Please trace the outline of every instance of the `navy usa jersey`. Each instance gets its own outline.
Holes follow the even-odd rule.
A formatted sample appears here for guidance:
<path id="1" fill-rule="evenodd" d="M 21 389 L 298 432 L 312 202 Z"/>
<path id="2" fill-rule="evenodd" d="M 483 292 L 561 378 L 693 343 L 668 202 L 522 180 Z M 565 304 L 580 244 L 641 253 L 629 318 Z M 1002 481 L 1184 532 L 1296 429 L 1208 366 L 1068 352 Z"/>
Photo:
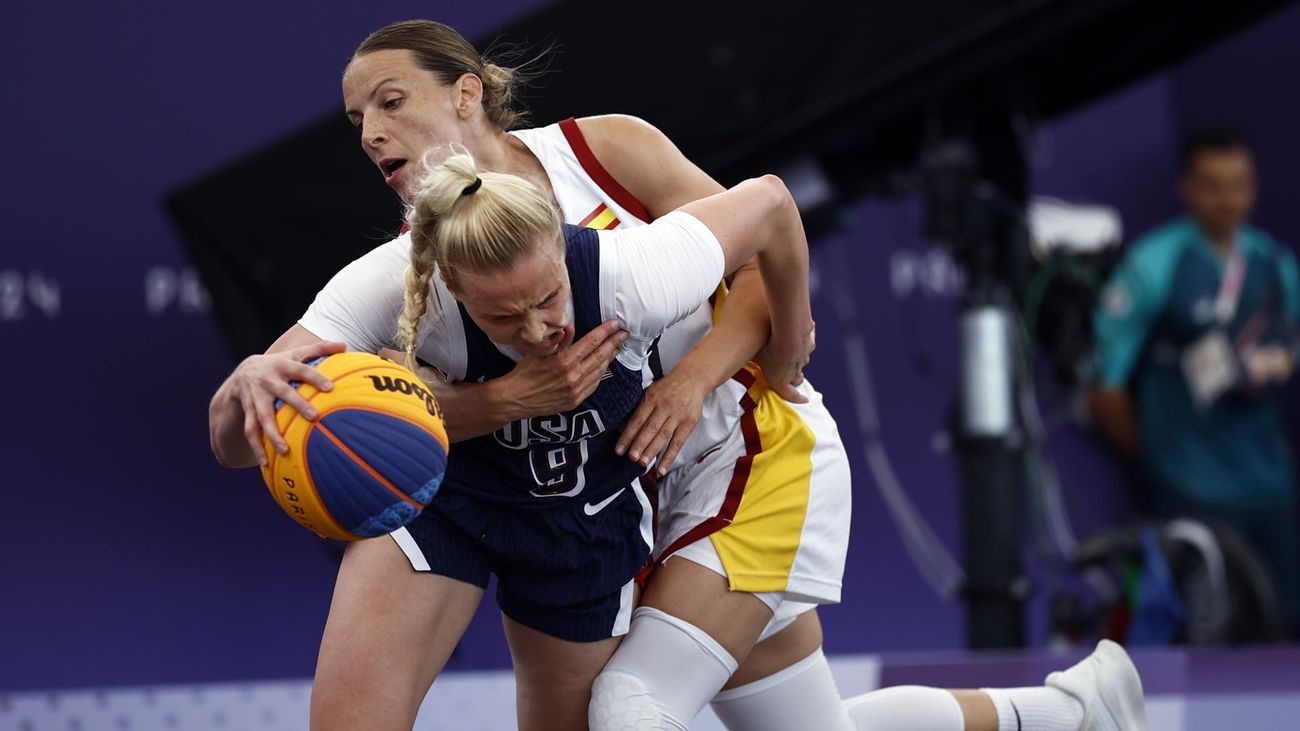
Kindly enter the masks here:
<path id="1" fill-rule="evenodd" d="M 619 431 L 639 402 L 643 391 L 641 371 L 628 368 L 615 359 L 595 391 L 575 409 L 557 414 L 514 421 L 491 434 L 456 443 L 452 450 L 442 489 L 467 493 L 487 500 L 512 503 L 524 507 L 545 507 L 581 495 L 583 500 L 597 501 L 630 484 L 645 471 L 640 465 L 613 452 Z M 600 292 L 600 247 L 597 231 L 565 224 L 566 258 L 574 316 L 575 340 L 601 324 Z M 464 381 L 473 382 L 501 377 L 517 364 L 501 352 L 458 303 L 465 335 L 466 367 Z"/>

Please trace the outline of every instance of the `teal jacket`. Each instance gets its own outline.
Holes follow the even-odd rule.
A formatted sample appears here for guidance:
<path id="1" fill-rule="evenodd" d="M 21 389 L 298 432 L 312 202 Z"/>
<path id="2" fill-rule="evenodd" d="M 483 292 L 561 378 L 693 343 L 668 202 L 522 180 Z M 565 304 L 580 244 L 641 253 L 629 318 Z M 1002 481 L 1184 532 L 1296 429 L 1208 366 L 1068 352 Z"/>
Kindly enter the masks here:
<path id="1" fill-rule="evenodd" d="M 1238 230 L 1237 241 L 1247 266 L 1235 315 L 1221 326 L 1214 308 L 1226 263 L 1190 218 L 1181 218 L 1150 232 L 1133 244 L 1103 292 L 1095 318 L 1098 386 L 1110 388 L 1131 387 L 1136 396 L 1144 469 L 1154 487 L 1200 501 L 1230 505 L 1266 505 L 1293 499 L 1294 473 L 1290 443 L 1282 429 L 1277 389 L 1257 393 L 1244 389 L 1229 393 L 1204 410 L 1195 406 L 1180 364 L 1183 350 L 1216 327 L 1222 327 L 1229 340 L 1241 347 L 1245 342 L 1295 344 L 1295 326 L 1300 320 L 1300 277 L 1293 254 L 1261 230 L 1247 226 Z"/>

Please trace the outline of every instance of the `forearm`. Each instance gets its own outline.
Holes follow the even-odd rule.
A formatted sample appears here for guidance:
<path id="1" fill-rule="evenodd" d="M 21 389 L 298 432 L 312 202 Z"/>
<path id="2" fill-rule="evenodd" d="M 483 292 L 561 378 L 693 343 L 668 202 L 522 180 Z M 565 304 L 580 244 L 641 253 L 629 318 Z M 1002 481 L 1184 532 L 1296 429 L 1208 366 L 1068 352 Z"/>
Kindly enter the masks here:
<path id="1" fill-rule="evenodd" d="M 769 309 L 763 280 L 756 266 L 748 265 L 737 271 L 727 298 L 711 331 L 673 368 L 673 372 L 687 374 L 694 380 L 708 385 L 708 391 L 721 385 L 756 355 L 766 342 L 770 328 Z"/>
<path id="2" fill-rule="evenodd" d="M 434 380 L 426 384 L 435 395 L 444 416 L 448 437 L 451 442 L 457 442 L 489 434 L 514 421 L 529 416 L 509 394 L 504 377 L 481 383 L 450 383 Z"/>
<path id="3" fill-rule="evenodd" d="M 214 456 L 221 465 L 231 468 L 242 468 L 257 465 L 257 459 L 249 445 L 244 433 L 245 414 L 239 400 L 235 398 L 227 380 L 218 390 L 210 403 L 209 413 L 210 445 Z"/>
<path id="4" fill-rule="evenodd" d="M 761 272 L 771 315 L 771 329 L 775 332 L 796 333 L 812 323 L 810 296 L 808 287 L 809 275 L 808 246 L 799 213 L 792 199 L 786 194 L 780 196 L 770 218 L 772 225 L 767 228 L 770 238 L 758 254 L 758 266 Z"/>

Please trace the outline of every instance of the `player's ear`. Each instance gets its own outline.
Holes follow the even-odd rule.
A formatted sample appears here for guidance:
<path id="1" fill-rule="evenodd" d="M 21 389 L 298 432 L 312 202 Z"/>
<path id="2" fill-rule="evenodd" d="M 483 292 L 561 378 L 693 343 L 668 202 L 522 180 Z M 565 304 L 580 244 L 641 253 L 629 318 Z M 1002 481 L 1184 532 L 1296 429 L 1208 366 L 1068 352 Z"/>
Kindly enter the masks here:
<path id="1" fill-rule="evenodd" d="M 467 72 L 459 77 L 453 85 L 456 93 L 455 104 L 458 115 L 463 119 L 468 119 L 474 112 L 482 109 L 482 104 L 484 87 L 481 78 L 475 74 Z"/>

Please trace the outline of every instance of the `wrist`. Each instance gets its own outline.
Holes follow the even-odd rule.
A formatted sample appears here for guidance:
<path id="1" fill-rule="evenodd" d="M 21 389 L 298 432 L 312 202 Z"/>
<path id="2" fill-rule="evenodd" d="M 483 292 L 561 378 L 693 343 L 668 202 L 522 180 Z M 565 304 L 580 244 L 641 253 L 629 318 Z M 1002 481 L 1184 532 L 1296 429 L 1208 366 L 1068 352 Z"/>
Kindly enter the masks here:
<path id="1" fill-rule="evenodd" d="M 681 372 L 681 379 L 692 387 L 697 400 L 702 401 L 715 389 L 730 378 L 738 370 L 745 364 L 740 362 L 733 368 L 720 369 L 715 366 L 719 364 L 726 365 L 733 365 L 717 359 L 712 368 L 704 368 L 690 367 Z"/>
<path id="2" fill-rule="evenodd" d="M 809 319 L 803 322 L 791 322 L 783 324 L 773 323 L 769 342 L 779 347 L 789 346 L 794 347 L 806 340 L 813 329 L 813 322 Z"/>
<path id="3" fill-rule="evenodd" d="M 491 416 L 492 421 L 502 425 L 510 423 L 529 416 L 525 411 L 513 388 L 514 380 L 513 372 L 499 378 L 489 380 L 481 384 L 486 403 L 483 405 Z"/>
<path id="4" fill-rule="evenodd" d="M 726 358 L 716 357 L 703 358 L 699 354 L 704 350 L 702 342 L 699 346 L 680 361 L 662 380 L 673 381 L 691 387 L 701 399 L 724 382 L 743 366 L 747 359 L 736 364 L 734 368 L 728 369 L 724 366 L 731 365 Z"/>

